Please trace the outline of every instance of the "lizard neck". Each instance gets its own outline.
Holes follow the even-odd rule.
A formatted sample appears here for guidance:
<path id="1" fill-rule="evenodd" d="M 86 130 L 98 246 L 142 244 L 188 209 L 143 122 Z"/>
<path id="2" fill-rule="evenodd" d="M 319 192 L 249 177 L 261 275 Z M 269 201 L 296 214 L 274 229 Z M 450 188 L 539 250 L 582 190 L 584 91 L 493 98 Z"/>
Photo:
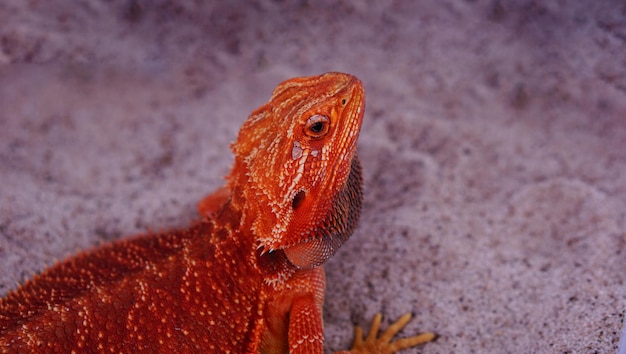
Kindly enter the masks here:
<path id="1" fill-rule="evenodd" d="M 325 208 L 320 208 L 317 213 L 308 216 L 310 224 L 314 225 L 307 234 L 300 235 L 301 242 L 284 248 L 266 251 L 258 241 L 267 237 L 255 225 L 261 220 L 271 220 L 273 214 L 270 207 L 263 204 L 263 200 L 254 195 L 254 191 L 248 188 L 249 184 L 245 177 L 241 181 L 231 179 L 233 193 L 227 207 L 231 209 L 231 213 L 238 215 L 240 220 L 238 228 L 241 232 L 241 236 L 257 256 L 257 263 L 262 271 L 279 282 L 299 269 L 308 269 L 317 267 L 326 262 L 354 231 L 359 219 L 363 196 L 361 163 L 356 155 L 351 160 L 349 175 L 344 185 L 334 195 L 329 206 Z M 238 175 L 246 177 L 246 173 Z"/>
<path id="2" fill-rule="evenodd" d="M 300 268 L 313 268 L 321 265 L 334 255 L 338 248 L 346 242 L 353 232 L 357 225 L 362 205 L 363 195 L 362 169 L 357 155 L 352 158 L 349 174 L 345 184 L 333 197 L 329 208 L 325 210 L 320 210 L 318 215 L 314 215 L 313 223 L 315 227 L 311 228 L 309 232 L 301 237 L 302 241 L 292 246 L 283 249 L 290 262 Z"/>

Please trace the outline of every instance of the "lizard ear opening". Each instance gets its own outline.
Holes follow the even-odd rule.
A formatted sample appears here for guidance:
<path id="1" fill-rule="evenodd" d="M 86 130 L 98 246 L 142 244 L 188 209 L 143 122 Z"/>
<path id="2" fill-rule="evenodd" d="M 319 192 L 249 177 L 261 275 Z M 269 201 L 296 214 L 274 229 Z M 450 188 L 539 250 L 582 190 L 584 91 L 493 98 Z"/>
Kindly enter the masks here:
<path id="1" fill-rule="evenodd" d="M 292 201 L 292 209 L 297 209 L 302 203 L 305 197 L 305 192 L 302 190 L 295 195 Z"/>

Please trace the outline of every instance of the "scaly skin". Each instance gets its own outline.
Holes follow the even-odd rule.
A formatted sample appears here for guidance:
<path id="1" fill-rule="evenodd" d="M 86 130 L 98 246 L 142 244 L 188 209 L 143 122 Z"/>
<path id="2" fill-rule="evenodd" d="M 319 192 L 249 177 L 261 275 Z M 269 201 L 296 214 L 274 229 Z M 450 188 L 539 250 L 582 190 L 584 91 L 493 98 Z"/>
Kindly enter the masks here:
<path id="1" fill-rule="evenodd" d="M 359 80 L 347 74 L 329 73 L 320 76 L 292 79 L 279 84 L 269 102 L 254 111 L 244 124 L 232 149 L 235 154 L 235 161 L 226 186 L 204 200 L 199 207 L 205 218 L 186 229 L 142 236 L 118 242 L 71 258 L 45 271 L 0 300 L 0 349 L 4 352 L 110 352 L 323 353 L 322 307 L 325 287 L 323 265 L 348 238 L 356 226 L 362 202 L 361 168 L 355 150 L 364 110 L 364 90 Z M 405 316 L 376 339 L 380 318 L 376 319 L 369 337 L 363 342 L 359 328 L 352 353 L 389 353 L 433 339 L 431 334 L 404 339 L 391 344 L 391 339 L 409 320 Z"/>

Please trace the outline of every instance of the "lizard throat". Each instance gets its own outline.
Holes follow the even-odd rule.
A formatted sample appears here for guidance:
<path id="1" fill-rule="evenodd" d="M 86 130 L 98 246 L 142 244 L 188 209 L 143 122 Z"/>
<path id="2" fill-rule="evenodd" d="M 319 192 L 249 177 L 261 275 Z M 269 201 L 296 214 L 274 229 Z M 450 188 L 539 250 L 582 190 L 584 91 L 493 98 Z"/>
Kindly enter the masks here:
<path id="1" fill-rule="evenodd" d="M 359 219 L 363 199 L 362 178 L 362 172 L 360 162 L 356 155 L 352 158 L 350 172 L 346 183 L 334 199 L 331 207 L 323 220 L 310 233 L 306 240 L 298 244 L 282 249 L 290 263 L 301 269 L 310 269 L 321 265 L 327 261 L 350 236 L 356 227 Z"/>

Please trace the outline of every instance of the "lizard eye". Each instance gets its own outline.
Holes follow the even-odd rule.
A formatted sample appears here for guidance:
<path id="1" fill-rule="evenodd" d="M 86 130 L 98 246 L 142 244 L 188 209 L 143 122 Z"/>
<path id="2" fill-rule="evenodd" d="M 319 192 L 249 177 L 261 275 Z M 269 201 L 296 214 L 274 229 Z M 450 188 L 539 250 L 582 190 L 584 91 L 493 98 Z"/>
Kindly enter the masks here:
<path id="1" fill-rule="evenodd" d="M 329 130 L 330 126 L 330 121 L 328 117 L 319 114 L 315 114 L 307 119 L 304 130 L 305 134 L 310 137 L 316 139 L 322 138 Z"/>

